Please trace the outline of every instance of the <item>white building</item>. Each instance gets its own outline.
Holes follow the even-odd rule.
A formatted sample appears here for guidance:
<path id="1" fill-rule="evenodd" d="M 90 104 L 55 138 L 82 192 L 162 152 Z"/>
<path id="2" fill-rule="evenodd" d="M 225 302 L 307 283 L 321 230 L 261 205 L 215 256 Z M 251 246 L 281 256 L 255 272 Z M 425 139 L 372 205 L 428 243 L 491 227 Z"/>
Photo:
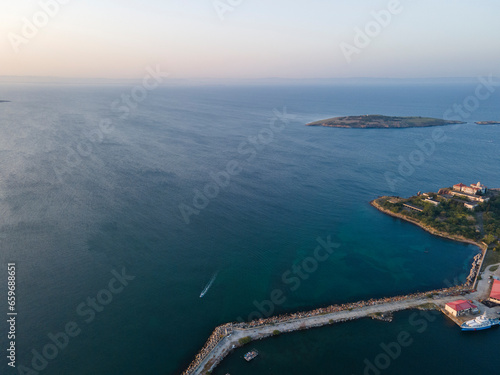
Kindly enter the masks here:
<path id="1" fill-rule="evenodd" d="M 447 303 L 445 306 L 445 310 L 452 314 L 454 316 L 460 316 L 469 313 L 477 311 L 477 306 L 473 304 L 466 300 L 458 300 L 456 301 Z"/>
<path id="2" fill-rule="evenodd" d="M 464 206 L 468 209 L 473 211 L 478 205 L 478 203 L 474 202 L 468 202 L 464 203 Z"/>
<path id="3" fill-rule="evenodd" d="M 484 185 L 483 185 L 479 182 L 476 184 L 471 184 L 471 187 L 479 189 L 479 190 L 482 194 L 486 193 L 487 189 L 488 188 Z"/>
<path id="4" fill-rule="evenodd" d="M 428 198 L 423 201 L 425 202 L 435 205 L 433 206 L 437 206 L 441 203 L 440 202 L 430 198 Z"/>

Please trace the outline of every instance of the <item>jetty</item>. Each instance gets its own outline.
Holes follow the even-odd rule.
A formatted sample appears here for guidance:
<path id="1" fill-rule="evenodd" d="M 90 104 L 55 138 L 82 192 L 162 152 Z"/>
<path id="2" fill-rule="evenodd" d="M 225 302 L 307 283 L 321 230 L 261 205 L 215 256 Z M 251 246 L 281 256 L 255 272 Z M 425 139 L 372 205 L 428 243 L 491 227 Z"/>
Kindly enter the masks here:
<path id="1" fill-rule="evenodd" d="M 491 289 L 491 279 L 495 277 L 500 278 L 500 264 L 488 266 L 484 272 L 480 280 L 469 278 L 465 284 L 453 287 L 406 295 L 329 306 L 309 311 L 271 317 L 244 323 L 227 323 L 216 327 L 209 339 L 182 375 L 191 375 L 206 374 L 213 370 L 225 357 L 235 349 L 255 340 L 259 340 L 276 335 L 276 331 L 283 333 L 313 328 L 363 318 L 374 318 L 382 316 L 390 317 L 392 313 L 409 309 L 434 310 L 442 311 L 446 316 L 460 326 L 467 317 L 460 319 L 455 318 L 445 310 L 445 305 L 450 302 L 455 302 L 457 298 L 478 301 L 484 301 L 488 299 Z M 480 306 L 481 313 L 485 311 L 493 315 L 500 311 L 498 307 L 490 308 L 478 302 L 474 302 Z M 482 259 L 475 258 L 472 269 L 476 268 Z M 383 319 L 390 322 L 392 319 Z"/>
<path id="2" fill-rule="evenodd" d="M 456 300 L 458 296 L 462 298 L 475 299 L 483 298 L 482 293 L 473 290 L 471 284 L 467 283 L 459 286 L 401 296 L 370 300 L 331 306 L 316 309 L 311 311 L 289 314 L 256 320 L 245 323 L 227 323 L 217 327 L 201 350 L 190 365 L 181 375 L 205 374 L 214 369 L 231 351 L 247 342 L 261 339 L 275 335 L 276 330 L 282 333 L 313 328 L 383 314 L 389 314 L 399 311 L 419 308 L 428 309 L 429 304 L 440 310 L 447 303 Z"/>

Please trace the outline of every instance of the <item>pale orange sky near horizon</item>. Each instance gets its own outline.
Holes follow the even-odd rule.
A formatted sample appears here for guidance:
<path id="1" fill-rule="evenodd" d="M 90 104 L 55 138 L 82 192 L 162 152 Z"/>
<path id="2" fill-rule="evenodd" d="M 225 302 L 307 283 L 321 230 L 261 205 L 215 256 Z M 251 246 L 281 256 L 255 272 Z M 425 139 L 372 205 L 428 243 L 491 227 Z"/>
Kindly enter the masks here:
<path id="1" fill-rule="evenodd" d="M 360 1 L 355 4 L 338 1 L 284 1 L 242 0 L 239 5 L 231 6 L 228 0 L 194 0 L 188 3 L 182 0 L 160 1 L 125 0 L 119 3 L 109 0 L 81 2 L 66 0 L 67 4 L 60 4 L 55 0 L 42 0 L 0 4 L 0 76 L 45 76 L 66 77 L 141 78 L 146 66 L 158 64 L 174 78 L 252 78 L 273 77 L 296 78 L 341 77 L 432 77 L 500 75 L 500 50 L 498 45 L 500 2 L 486 1 L 480 5 L 468 0 L 456 0 L 452 6 L 424 0 L 418 2 L 402 1 L 397 5 L 400 12 L 391 15 L 386 25 L 380 25 L 368 43 L 347 59 L 341 48 L 342 43 L 356 47 L 355 40 L 357 29 L 366 30 L 367 25 L 377 22 L 373 12 L 387 14 L 390 1 Z M 26 20 L 35 25 L 34 35 L 29 35 Z"/>

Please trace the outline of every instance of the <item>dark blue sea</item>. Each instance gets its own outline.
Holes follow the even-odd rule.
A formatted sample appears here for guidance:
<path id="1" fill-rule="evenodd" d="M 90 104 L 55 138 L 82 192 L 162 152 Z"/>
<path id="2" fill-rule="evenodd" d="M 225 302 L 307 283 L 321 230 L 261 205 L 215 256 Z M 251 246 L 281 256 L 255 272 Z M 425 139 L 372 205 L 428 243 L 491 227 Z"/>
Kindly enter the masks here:
<path id="1" fill-rule="evenodd" d="M 9 84 L 0 88 L 0 114 L 0 311 L 7 313 L 7 262 L 16 264 L 16 369 L 9 367 L 4 355 L 0 361 L 1 374 L 127 375 L 180 373 L 193 358 L 217 324 L 328 305 L 439 288 L 464 281 L 477 248 L 433 236 L 412 225 L 387 216 L 370 207 L 369 201 L 381 195 L 408 196 L 462 182 L 468 184 L 480 181 L 490 187 L 500 187 L 500 126 L 477 126 L 473 121 L 500 120 L 498 86 L 487 99 L 473 99 L 478 82 L 469 84 L 301 86 L 235 86 L 163 87 L 147 92 L 147 96 L 125 102 L 122 95 L 130 95 L 134 85 L 57 85 Z M 414 311 L 398 313 L 393 323 L 364 320 L 288 334 L 252 344 L 261 354 L 250 364 L 242 359 L 246 347 L 231 354 L 214 374 L 364 374 L 406 374 L 497 373 L 499 364 L 498 351 L 499 329 L 467 335 L 441 315 L 415 323 Z M 344 129 L 303 126 L 308 122 L 330 117 L 357 114 L 446 117 L 464 120 L 464 125 L 416 129 Z M 409 334 L 412 342 L 377 370 L 365 370 L 403 330 Z M 337 244 L 325 260 L 315 261 L 315 249 L 322 240 Z M 4 321 L 0 341 L 3 352 L 10 346 Z M 274 290 L 281 292 L 280 303 L 266 304 Z M 458 105 L 462 106 L 461 116 L 454 112 Z M 212 282 L 203 298 L 199 295 Z"/>

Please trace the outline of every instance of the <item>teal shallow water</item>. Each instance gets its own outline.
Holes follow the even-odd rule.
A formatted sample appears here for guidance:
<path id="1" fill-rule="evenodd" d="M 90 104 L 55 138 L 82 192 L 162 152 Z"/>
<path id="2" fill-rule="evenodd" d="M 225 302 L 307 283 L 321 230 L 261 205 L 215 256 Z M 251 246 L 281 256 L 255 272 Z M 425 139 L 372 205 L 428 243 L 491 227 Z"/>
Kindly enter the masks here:
<path id="1" fill-rule="evenodd" d="M 467 86 L 363 87 L 244 87 L 163 88 L 154 92 L 125 119 L 120 119 L 109 107 L 129 87 L 1 86 L 0 95 L 13 102 L 1 104 L 0 121 L 2 163 L 0 167 L 1 248 L 0 263 L 18 262 L 19 323 L 18 362 L 29 366 L 33 350 L 42 350 L 51 332 L 60 332 L 68 321 L 76 321 L 83 329 L 41 374 L 170 374 L 179 372 L 189 363 L 216 325 L 248 316 L 275 289 L 281 289 L 287 299 L 275 309 L 275 313 L 312 309 L 318 306 L 436 288 L 464 280 L 476 248 L 432 236 L 417 227 L 382 214 L 368 204 L 374 197 L 394 193 L 403 196 L 447 186 L 458 181 L 470 183 L 480 180 L 490 186 L 500 186 L 500 178 L 490 167 L 499 164 L 498 144 L 500 127 L 477 128 L 474 124 L 445 129 L 447 140 L 392 191 L 383 174 L 398 171 L 398 156 L 407 157 L 416 147 L 415 141 L 429 139 L 432 129 L 359 130 L 304 127 L 306 122 L 334 115 L 374 113 L 441 117 L 445 110 L 475 89 Z M 309 373 L 329 373 L 328 346 L 317 345 L 307 351 L 308 333 L 279 337 L 280 345 L 270 345 L 261 358 L 283 358 L 273 366 L 273 373 L 287 373 L 286 360 L 315 362 Z M 179 210 L 179 203 L 192 204 L 194 189 L 203 190 L 211 175 L 225 169 L 228 161 L 239 162 L 242 170 L 187 226 Z M 124 267 L 136 278 L 88 325 L 77 312 L 77 306 L 107 286 L 114 270 Z M 293 291 L 282 276 L 313 254 L 318 238 L 329 237 L 341 246 Z M 276 109 L 282 112 L 284 105 L 295 117 L 267 144 L 258 149 L 253 160 L 238 151 L 240 145 L 269 127 Z M 99 142 L 91 144 L 91 151 L 68 167 L 68 150 L 75 150 L 103 118 L 112 120 L 115 128 Z M 370 325 L 374 338 L 398 327 L 369 321 L 346 324 L 344 336 L 362 337 Z M 372 349 L 367 346 L 352 352 L 346 343 L 344 355 L 337 357 L 337 366 L 356 369 Z M 434 352 L 442 335 L 429 330 L 428 347 L 418 346 L 408 354 L 412 361 Z M 481 104 L 481 108 L 468 121 L 496 119 L 498 98 Z M 302 357 L 293 353 L 292 337 L 304 337 Z M 217 277 L 202 300 L 199 294 L 216 271 Z M 246 363 L 235 362 L 230 372 L 247 371 Z M 470 356 L 494 355 L 488 346 Z M 454 336 L 458 345 L 468 345 L 463 336 Z M 68 168 L 60 181 L 55 171 Z M 342 338 L 330 345 L 345 347 Z M 467 155 L 467 163 L 456 162 Z"/>

